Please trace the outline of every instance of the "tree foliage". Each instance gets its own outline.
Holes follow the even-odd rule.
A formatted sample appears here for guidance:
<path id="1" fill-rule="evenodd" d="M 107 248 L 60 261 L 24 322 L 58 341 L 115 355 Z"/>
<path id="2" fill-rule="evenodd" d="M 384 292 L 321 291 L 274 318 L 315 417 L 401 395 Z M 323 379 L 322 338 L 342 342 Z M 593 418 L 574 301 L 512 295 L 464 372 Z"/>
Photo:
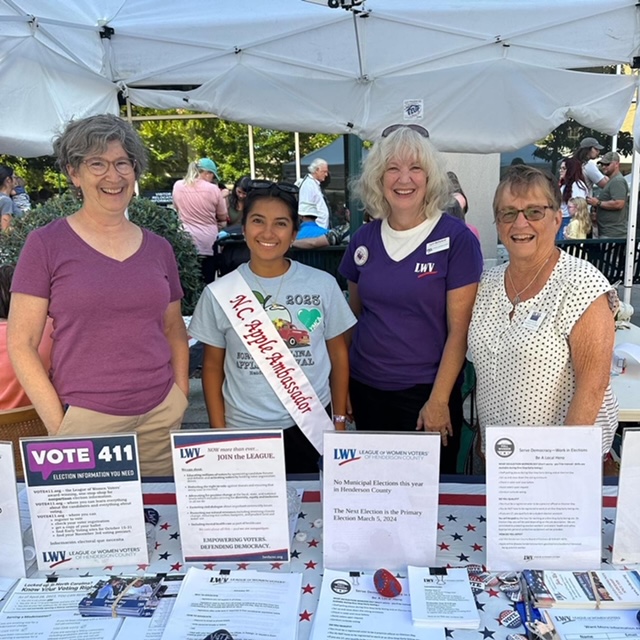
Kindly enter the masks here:
<path id="1" fill-rule="evenodd" d="M 145 198 L 134 198 L 129 205 L 128 211 L 131 221 L 165 238 L 172 246 L 177 260 L 184 297 L 182 303 L 182 313 L 188 316 L 192 313 L 204 285 L 201 278 L 200 264 L 195 247 L 191 238 L 184 230 L 174 210 L 163 208 Z M 0 263 L 15 264 L 29 232 L 34 229 L 39 228 L 58 218 L 70 215 L 81 207 L 81 203 L 69 192 L 59 197 L 52 198 L 44 204 L 36 207 L 22 217 L 13 220 L 9 232 L 0 234 Z"/>
<path id="2" fill-rule="evenodd" d="M 149 151 L 149 169 L 140 181 L 141 190 L 171 190 L 174 181 L 184 176 L 189 162 L 202 157 L 210 157 L 218 164 L 221 180 L 229 187 L 240 177 L 250 173 L 248 125 L 214 118 L 188 119 L 138 121 L 134 123 Z M 294 133 L 255 127 L 253 131 L 256 175 L 261 178 L 281 180 L 284 164 L 295 159 Z M 0 162 L 12 166 L 17 174 L 25 179 L 28 192 L 33 195 L 44 187 L 54 193 L 60 193 L 68 187 L 66 177 L 57 171 L 54 157 L 20 158 L 0 154 Z M 300 134 L 301 157 L 330 143 L 338 136 L 325 134 Z M 143 108 L 134 108 L 134 116 L 189 115 L 189 111 L 166 111 Z"/>
<path id="3" fill-rule="evenodd" d="M 612 137 L 592 129 L 583 126 L 573 120 L 568 120 L 553 131 L 545 138 L 537 143 L 538 149 L 534 150 L 534 155 L 552 164 L 552 171 L 556 171 L 559 162 L 564 158 L 572 155 L 579 144 L 580 140 L 586 137 L 595 137 L 607 150 L 611 149 Z M 619 131 L 617 141 L 617 151 L 622 154 L 630 154 L 633 150 L 633 139 L 631 134 L 624 131 Z"/>
<path id="4" fill-rule="evenodd" d="M 210 157 L 216 162 L 222 180 L 228 187 L 240 177 L 250 173 L 249 138 L 247 125 L 215 118 L 185 120 L 137 121 L 136 126 L 149 151 L 150 169 L 140 183 L 144 190 L 170 189 L 174 181 L 184 175 L 189 162 L 202 157 Z M 256 175 L 261 178 L 277 180 L 282 177 L 283 165 L 295 158 L 294 133 L 253 127 L 253 135 Z M 300 134 L 301 156 L 321 147 L 333 141 L 338 136 L 322 134 Z M 139 108 L 134 111 L 136 115 L 166 115 L 170 112 Z M 186 114 L 190 112 L 181 111 L 173 113 Z"/>

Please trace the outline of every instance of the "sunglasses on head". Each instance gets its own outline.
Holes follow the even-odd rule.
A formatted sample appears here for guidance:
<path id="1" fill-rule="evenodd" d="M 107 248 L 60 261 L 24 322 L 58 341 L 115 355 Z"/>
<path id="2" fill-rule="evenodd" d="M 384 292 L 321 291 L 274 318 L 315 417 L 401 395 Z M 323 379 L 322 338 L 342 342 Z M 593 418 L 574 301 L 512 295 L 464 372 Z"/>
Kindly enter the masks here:
<path id="1" fill-rule="evenodd" d="M 247 194 L 255 190 L 264 190 L 275 189 L 283 193 L 295 195 L 299 194 L 299 188 L 294 184 L 282 182 L 277 183 L 267 180 L 250 180 L 245 189 Z"/>
<path id="2" fill-rule="evenodd" d="M 392 133 L 402 128 L 408 128 L 414 131 L 420 135 L 425 138 L 429 138 L 429 134 L 428 130 L 420 125 L 414 124 L 394 124 L 387 127 L 382 131 L 381 136 L 382 138 L 386 138 Z"/>

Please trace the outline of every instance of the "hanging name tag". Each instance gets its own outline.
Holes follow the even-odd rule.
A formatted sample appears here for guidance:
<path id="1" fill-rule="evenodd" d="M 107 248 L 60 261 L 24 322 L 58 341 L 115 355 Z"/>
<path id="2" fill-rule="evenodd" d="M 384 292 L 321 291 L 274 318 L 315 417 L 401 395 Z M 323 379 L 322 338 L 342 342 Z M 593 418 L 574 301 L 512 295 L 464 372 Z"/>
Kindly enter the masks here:
<path id="1" fill-rule="evenodd" d="M 532 331 L 537 331 L 541 326 L 546 316 L 546 312 L 539 311 L 533 310 L 529 315 L 523 322 L 523 326 Z"/>
<path id="2" fill-rule="evenodd" d="M 449 249 L 450 245 L 450 238 L 446 237 L 439 240 L 427 243 L 426 248 L 426 254 L 428 255 L 439 252 Z"/>

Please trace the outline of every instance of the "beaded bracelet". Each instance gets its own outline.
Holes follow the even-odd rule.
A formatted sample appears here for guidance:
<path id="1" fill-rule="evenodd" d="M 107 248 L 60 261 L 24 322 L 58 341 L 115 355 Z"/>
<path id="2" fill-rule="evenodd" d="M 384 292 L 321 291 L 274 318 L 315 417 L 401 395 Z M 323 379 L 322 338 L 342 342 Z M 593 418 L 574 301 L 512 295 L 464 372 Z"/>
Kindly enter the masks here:
<path id="1" fill-rule="evenodd" d="M 344 415 L 333 415 L 333 421 L 336 422 L 342 423 L 346 422 L 346 416 Z"/>

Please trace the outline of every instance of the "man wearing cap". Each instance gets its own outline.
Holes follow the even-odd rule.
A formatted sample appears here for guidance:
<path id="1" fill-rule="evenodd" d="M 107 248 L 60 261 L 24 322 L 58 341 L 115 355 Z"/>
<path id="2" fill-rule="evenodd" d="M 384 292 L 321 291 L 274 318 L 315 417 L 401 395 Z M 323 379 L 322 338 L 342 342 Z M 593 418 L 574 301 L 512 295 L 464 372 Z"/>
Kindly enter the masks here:
<path id="1" fill-rule="evenodd" d="M 617 152 L 610 151 L 605 154 L 599 163 L 608 180 L 598 197 L 587 197 L 587 202 L 596 208 L 596 215 L 599 237 L 613 237 L 618 238 L 627 236 L 628 203 L 629 187 L 626 180 L 622 175 L 619 168 L 620 158 Z"/>
<path id="2" fill-rule="evenodd" d="M 213 255 L 213 247 L 218 235 L 218 231 L 226 225 L 228 215 L 226 201 L 221 191 L 215 182 L 219 180 L 217 165 L 209 158 L 202 158 L 196 162 L 190 163 L 187 173 L 183 179 L 176 182 L 173 188 L 173 203 L 185 229 L 191 236 L 201 261 L 201 268 L 203 279 L 207 285 L 215 279 L 215 263 Z"/>
<path id="3" fill-rule="evenodd" d="M 329 226 L 329 211 L 321 189 L 321 184 L 327 177 L 329 173 L 328 163 L 321 158 L 317 158 L 308 166 L 308 174 L 301 182 L 299 188 L 299 205 L 298 212 L 301 217 L 314 214 L 316 218 L 315 223 L 326 231 Z"/>
<path id="4" fill-rule="evenodd" d="M 595 161 L 603 147 L 596 138 L 590 137 L 586 137 L 580 141 L 578 149 L 574 152 L 573 157 L 579 160 L 583 166 L 583 171 L 589 195 L 593 194 L 593 185 L 603 188 L 607 184 L 608 179 L 598 168 Z"/>

